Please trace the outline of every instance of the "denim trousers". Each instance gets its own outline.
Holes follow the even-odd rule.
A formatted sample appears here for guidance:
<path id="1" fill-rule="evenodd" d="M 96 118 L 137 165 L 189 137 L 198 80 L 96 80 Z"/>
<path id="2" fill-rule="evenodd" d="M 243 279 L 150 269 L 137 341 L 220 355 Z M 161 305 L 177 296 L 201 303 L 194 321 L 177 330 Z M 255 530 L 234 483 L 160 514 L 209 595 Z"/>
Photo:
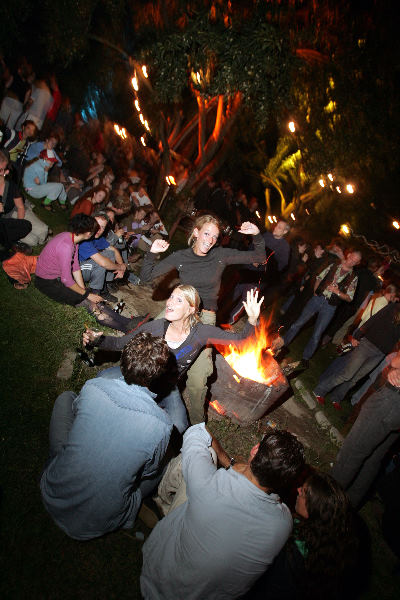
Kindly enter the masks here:
<path id="1" fill-rule="evenodd" d="M 365 383 L 358 389 L 356 393 L 352 395 L 351 402 L 353 406 L 357 404 L 363 397 L 369 389 L 377 379 L 380 374 L 384 369 L 384 368 L 390 364 L 392 359 L 396 356 L 397 352 L 393 352 L 386 356 L 369 375 L 369 376 Z"/>
<path id="2" fill-rule="evenodd" d="M 355 423 L 346 438 L 333 466 L 331 474 L 345 489 L 353 506 L 358 506 L 379 472 L 382 460 L 389 449 L 399 436 L 400 418 L 400 393 L 386 384 L 368 398 L 363 406 Z"/>
<path id="3" fill-rule="evenodd" d="M 384 353 L 380 350 L 366 338 L 364 337 L 357 346 L 347 354 L 337 359 L 322 375 L 314 391 L 315 395 L 324 396 L 329 393 L 331 401 L 340 403 L 352 387 L 382 361 L 384 357 Z"/>
<path id="4" fill-rule="evenodd" d="M 183 434 L 189 426 L 186 409 L 179 390 L 176 385 L 168 394 L 162 397 L 157 397 L 155 401 L 163 409 L 164 409 L 179 432 Z M 121 368 L 119 367 L 112 367 L 105 370 L 98 374 L 98 377 L 103 377 L 111 379 L 115 379 L 122 378 Z"/>
<path id="5" fill-rule="evenodd" d="M 101 291 L 104 287 L 105 281 L 109 282 L 114 279 L 114 275 L 113 271 L 108 271 L 92 259 L 91 258 L 81 262 L 80 266 L 83 278 L 85 282 L 90 284 L 91 289 Z M 115 262 L 115 255 L 113 251 L 108 249 L 106 249 L 100 252 L 101 255 Z"/>
<path id="6" fill-rule="evenodd" d="M 323 333 L 331 320 L 336 310 L 336 306 L 330 305 L 324 296 L 313 296 L 306 304 L 300 316 L 291 326 L 283 338 L 285 345 L 289 345 L 304 325 L 316 314 L 318 315 L 312 334 L 303 352 L 303 359 L 308 360 L 313 356 L 317 348 Z"/>

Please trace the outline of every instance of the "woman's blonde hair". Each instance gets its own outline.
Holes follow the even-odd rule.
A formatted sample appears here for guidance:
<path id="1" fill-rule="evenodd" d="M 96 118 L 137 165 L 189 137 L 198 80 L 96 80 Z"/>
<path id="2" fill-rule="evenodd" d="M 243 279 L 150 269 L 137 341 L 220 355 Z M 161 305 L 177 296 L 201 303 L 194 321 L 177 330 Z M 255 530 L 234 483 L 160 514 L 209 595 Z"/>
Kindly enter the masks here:
<path id="1" fill-rule="evenodd" d="M 193 313 L 189 315 L 188 319 L 190 330 L 200 319 L 199 313 L 200 301 L 200 297 L 195 287 L 186 284 L 182 284 L 175 287 L 174 289 L 179 289 L 182 293 L 189 306 L 195 309 Z"/>
<path id="2" fill-rule="evenodd" d="M 206 214 L 199 217 L 197 217 L 192 228 L 190 235 L 188 239 L 188 246 L 193 246 L 195 243 L 197 238 L 194 235 L 194 231 L 196 228 L 199 230 L 206 224 L 210 223 L 216 226 L 220 232 L 221 227 L 219 221 L 214 215 Z"/>

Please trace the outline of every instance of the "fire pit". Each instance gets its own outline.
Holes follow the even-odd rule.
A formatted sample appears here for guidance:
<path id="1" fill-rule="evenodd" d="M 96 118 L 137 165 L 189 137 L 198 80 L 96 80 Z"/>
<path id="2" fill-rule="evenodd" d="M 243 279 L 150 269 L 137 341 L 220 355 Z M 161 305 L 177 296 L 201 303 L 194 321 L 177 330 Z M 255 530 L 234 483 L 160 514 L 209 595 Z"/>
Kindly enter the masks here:
<path id="1" fill-rule="evenodd" d="M 221 354 L 217 353 L 215 362 L 217 377 L 211 386 L 211 392 L 212 398 L 209 406 L 210 410 L 227 417 L 239 425 L 249 424 L 261 418 L 267 411 L 289 387 L 287 380 L 278 364 L 270 353 L 265 350 L 269 345 L 267 326 L 264 322 L 261 328 L 257 330 L 256 337 L 244 343 L 238 348 L 230 346 L 228 353 L 221 348 Z"/>

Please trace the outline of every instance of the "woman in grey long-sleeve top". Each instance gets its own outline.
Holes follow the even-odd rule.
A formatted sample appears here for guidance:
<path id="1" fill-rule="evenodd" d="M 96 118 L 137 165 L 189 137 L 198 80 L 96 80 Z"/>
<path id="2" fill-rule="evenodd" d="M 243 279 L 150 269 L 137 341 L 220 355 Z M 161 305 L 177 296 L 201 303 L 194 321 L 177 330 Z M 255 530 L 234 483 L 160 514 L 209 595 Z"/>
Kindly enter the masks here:
<path id="1" fill-rule="evenodd" d="M 191 233 L 188 239 L 189 248 L 177 251 L 160 261 L 156 261 L 156 255 L 167 250 L 169 246 L 168 242 L 161 240 L 156 240 L 149 251 L 145 256 L 140 276 L 142 283 L 146 283 L 161 275 L 165 274 L 174 269 L 178 271 L 181 282 L 197 288 L 202 303 L 201 322 L 211 325 L 215 325 L 218 296 L 223 272 L 226 266 L 230 264 L 240 264 L 261 263 L 265 262 L 265 244 L 257 226 L 249 222 L 244 222 L 241 226 L 239 233 L 254 236 L 253 244 L 255 249 L 248 251 L 241 251 L 230 248 L 224 248 L 216 246 L 220 231 L 219 221 L 213 215 L 204 215 L 196 219 Z M 204 417 L 204 401 L 207 389 L 207 380 L 213 369 L 211 349 L 204 349 L 188 372 L 186 388 L 189 395 L 191 408 L 191 419 L 193 424 L 203 421 Z"/>
<path id="2" fill-rule="evenodd" d="M 145 323 L 133 332 L 121 337 L 107 336 L 102 336 L 97 343 L 100 349 L 115 351 L 121 350 L 138 332 L 144 331 L 163 338 L 167 341 L 169 348 L 176 358 L 178 370 L 178 377 L 182 376 L 190 367 L 205 345 L 209 344 L 228 345 L 233 342 L 242 340 L 252 335 L 259 315 L 263 297 L 258 302 L 258 292 L 248 292 L 247 300 L 244 304 L 248 317 L 248 322 L 240 333 L 223 330 L 217 327 L 201 323 L 198 314 L 200 299 L 196 290 L 193 286 L 185 285 L 179 285 L 173 291 L 166 303 L 166 318 Z M 160 401 L 159 405 L 166 410 L 179 430 L 183 432 L 188 426 L 185 409 L 178 389 L 176 386 L 169 395 Z M 89 329 L 84 335 L 83 340 L 85 344 L 96 340 Z M 118 368 L 109 369 L 109 377 L 119 377 Z"/>

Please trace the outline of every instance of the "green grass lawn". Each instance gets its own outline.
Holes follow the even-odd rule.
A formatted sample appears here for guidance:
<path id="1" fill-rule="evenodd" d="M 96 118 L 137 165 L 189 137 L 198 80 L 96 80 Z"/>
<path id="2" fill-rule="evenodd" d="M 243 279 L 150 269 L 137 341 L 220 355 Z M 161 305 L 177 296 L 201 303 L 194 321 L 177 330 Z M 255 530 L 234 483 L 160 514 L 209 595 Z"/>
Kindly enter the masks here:
<path id="1" fill-rule="evenodd" d="M 56 374 L 65 352 L 80 346 L 84 325 L 90 318 L 86 312 L 57 304 L 41 294 L 32 286 L 23 291 L 15 291 L 1 270 L 0 277 L 0 296 L 3 309 L 0 314 L 1 374 L 1 410 L 0 414 L 1 436 L 1 532 L 0 597 L 6 599 L 126 599 L 140 598 L 139 577 L 141 566 L 141 541 L 134 536 L 138 530 L 148 535 L 148 531 L 139 521 L 131 532 L 121 531 L 90 542 L 75 542 L 56 527 L 42 506 L 38 483 L 48 450 L 48 427 L 53 404 L 57 395 L 66 389 L 79 391 L 84 382 L 96 374 L 96 369 L 90 369 L 76 359 L 71 380 L 65 381 L 57 379 Z M 362 512 L 372 534 L 374 559 L 373 578 L 369 592 L 361 596 L 367 600 L 400 598 L 398 583 L 390 575 L 395 560 L 381 537 L 379 525 L 379 512 L 370 502 Z M 330 359 L 329 349 L 318 353 L 311 369 L 302 375 L 302 379 L 311 389 Z M 228 446 L 234 435 L 241 435 L 240 428 L 225 421 L 211 424 Z M 53 218 L 52 227 L 55 233 L 65 229 L 66 215 L 60 212 L 43 216 Z M 291 346 L 293 357 L 299 356 L 308 334 L 305 330 Z M 345 407 L 341 416 L 330 414 L 341 432 L 346 425 L 342 420 L 348 418 L 351 410 Z M 242 432 L 247 444 L 251 444 L 257 432 L 256 428 Z M 179 233 L 173 243 L 182 247 L 185 237 Z"/>

